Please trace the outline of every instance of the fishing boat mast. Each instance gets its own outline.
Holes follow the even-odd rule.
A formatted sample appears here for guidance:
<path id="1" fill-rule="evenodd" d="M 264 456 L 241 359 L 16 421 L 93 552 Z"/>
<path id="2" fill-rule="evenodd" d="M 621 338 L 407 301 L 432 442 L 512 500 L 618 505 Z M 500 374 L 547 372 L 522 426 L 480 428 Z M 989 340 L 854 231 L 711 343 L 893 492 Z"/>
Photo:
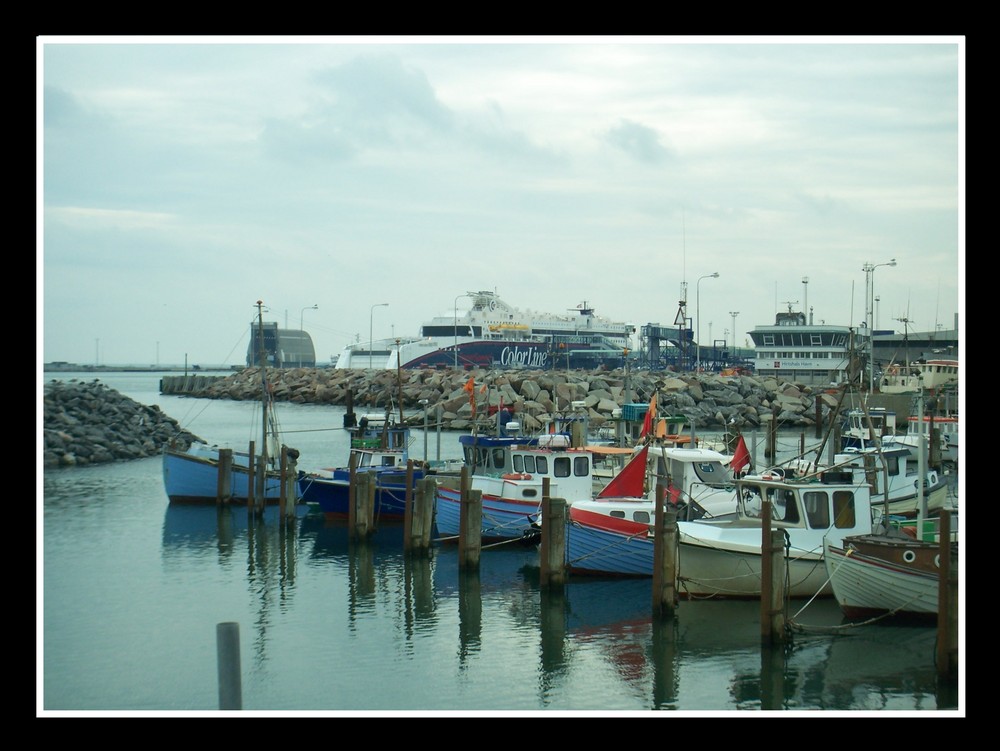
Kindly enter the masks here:
<path id="1" fill-rule="evenodd" d="M 268 401 L 269 397 L 266 370 L 266 355 L 264 341 L 262 315 L 263 301 L 257 300 L 258 312 L 258 361 L 260 369 L 261 382 L 262 428 L 262 442 L 260 464 L 260 471 L 257 477 L 257 490 L 259 497 L 263 498 L 268 461 Z"/>

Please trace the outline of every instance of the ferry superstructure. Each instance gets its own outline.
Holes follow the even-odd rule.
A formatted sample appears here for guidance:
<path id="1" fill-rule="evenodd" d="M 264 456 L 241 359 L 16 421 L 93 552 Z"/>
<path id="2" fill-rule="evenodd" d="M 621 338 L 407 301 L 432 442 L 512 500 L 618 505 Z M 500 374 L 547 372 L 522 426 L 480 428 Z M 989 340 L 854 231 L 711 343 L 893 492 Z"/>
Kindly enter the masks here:
<path id="1" fill-rule="evenodd" d="M 631 343 L 630 336 L 637 330 L 633 324 L 613 321 L 597 315 L 586 302 L 580 304 L 568 316 L 520 309 L 510 305 L 491 290 L 466 293 L 471 302 L 463 311 L 454 310 L 452 315 L 440 315 L 423 324 L 416 338 L 380 340 L 373 343 L 361 342 L 346 347 L 337 359 L 336 368 L 395 368 L 485 367 L 545 369 L 555 367 L 593 367 L 608 363 L 620 363 Z"/>
<path id="2" fill-rule="evenodd" d="M 838 385 L 848 380 L 848 374 L 861 365 L 851 361 L 851 347 L 857 352 L 864 352 L 866 345 L 859 340 L 852 341 L 852 333 L 856 338 L 867 333 L 844 326 L 807 323 L 805 313 L 793 312 L 790 305 L 787 312 L 777 312 L 774 325 L 759 326 L 748 332 L 755 346 L 755 373 L 757 377 L 774 377 L 810 385 Z"/>

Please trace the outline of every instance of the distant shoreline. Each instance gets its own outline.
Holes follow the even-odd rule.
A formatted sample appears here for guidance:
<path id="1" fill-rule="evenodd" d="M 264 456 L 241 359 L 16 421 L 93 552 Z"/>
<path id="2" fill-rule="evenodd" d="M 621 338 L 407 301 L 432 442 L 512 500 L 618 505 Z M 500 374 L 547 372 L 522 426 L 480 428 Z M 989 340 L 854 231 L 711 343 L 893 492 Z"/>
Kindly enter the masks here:
<path id="1" fill-rule="evenodd" d="M 43 372 L 182 372 L 237 372 L 244 369 L 245 365 L 191 365 L 187 366 L 181 365 L 88 365 L 56 361 L 49 363 L 43 363 Z"/>

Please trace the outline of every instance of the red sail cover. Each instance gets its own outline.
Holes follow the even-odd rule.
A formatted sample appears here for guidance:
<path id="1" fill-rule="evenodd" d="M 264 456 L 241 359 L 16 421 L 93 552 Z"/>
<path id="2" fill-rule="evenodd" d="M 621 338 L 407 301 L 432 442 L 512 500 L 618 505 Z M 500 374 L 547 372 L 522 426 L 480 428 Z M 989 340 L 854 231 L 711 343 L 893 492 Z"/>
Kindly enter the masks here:
<path id="1" fill-rule="evenodd" d="M 597 494 L 596 498 L 621 497 L 642 497 L 644 493 L 644 487 L 646 472 L 646 462 L 648 451 L 648 443 L 640 452 L 631 458 L 618 474 L 614 476 L 608 484 Z"/>

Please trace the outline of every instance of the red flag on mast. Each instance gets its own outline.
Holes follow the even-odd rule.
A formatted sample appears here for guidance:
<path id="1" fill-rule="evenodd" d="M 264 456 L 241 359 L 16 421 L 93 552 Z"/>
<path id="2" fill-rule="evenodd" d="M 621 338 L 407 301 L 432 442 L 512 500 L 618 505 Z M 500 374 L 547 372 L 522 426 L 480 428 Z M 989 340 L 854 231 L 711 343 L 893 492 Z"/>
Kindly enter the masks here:
<path id="1" fill-rule="evenodd" d="M 749 466 L 751 462 L 749 452 L 744 439 L 742 435 L 740 435 L 734 451 L 734 455 L 730 463 L 730 467 L 735 475 L 739 473 L 742 469 Z"/>
<path id="2" fill-rule="evenodd" d="M 644 493 L 644 487 L 646 472 L 646 464 L 649 447 L 647 443 L 638 454 L 634 455 L 626 465 L 609 482 L 598 494 L 596 498 L 621 497 L 642 497 Z"/>

